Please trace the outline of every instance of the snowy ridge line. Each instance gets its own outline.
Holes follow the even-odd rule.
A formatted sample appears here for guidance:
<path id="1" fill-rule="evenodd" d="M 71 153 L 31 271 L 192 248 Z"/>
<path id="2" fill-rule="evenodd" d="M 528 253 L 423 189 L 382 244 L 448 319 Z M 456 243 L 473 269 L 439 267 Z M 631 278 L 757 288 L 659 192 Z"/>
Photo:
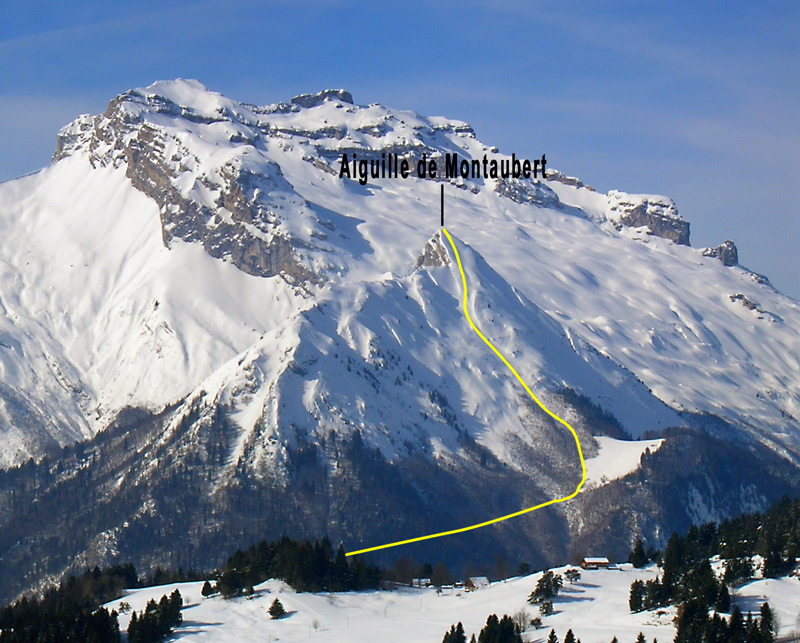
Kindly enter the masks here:
<path id="1" fill-rule="evenodd" d="M 523 515 L 548 506 L 568 501 L 576 496 L 587 480 L 587 473 L 585 461 L 577 433 L 571 425 L 548 409 L 531 390 L 528 385 L 504 356 L 482 333 L 470 317 L 468 310 L 468 290 L 466 277 L 457 248 L 448 231 L 442 226 L 442 232 L 446 235 L 451 246 L 460 272 L 464 292 L 463 304 L 464 314 L 471 327 L 482 340 L 501 360 L 511 372 L 538 406 L 551 417 L 569 429 L 575 442 L 582 469 L 582 477 L 572 494 L 557 498 L 502 516 L 468 526 L 371 547 L 346 553 L 348 557 L 388 548 L 465 532 L 481 528 Z"/>

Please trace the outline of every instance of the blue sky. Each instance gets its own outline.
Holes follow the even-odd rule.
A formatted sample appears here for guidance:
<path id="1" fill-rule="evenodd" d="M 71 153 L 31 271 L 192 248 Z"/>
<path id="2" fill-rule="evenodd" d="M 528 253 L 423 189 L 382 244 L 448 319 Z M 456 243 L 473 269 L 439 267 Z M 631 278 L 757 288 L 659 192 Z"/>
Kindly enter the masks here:
<path id="1" fill-rule="evenodd" d="M 207 3 L 147 0 L 134 3 L 64 2 L 6 3 L 0 29 L 0 181 L 45 166 L 53 149 L 57 130 L 80 113 L 98 113 L 119 92 L 165 78 L 190 77 L 237 100 L 267 104 L 331 86 L 349 89 L 358 103 L 377 103 L 470 121 L 482 141 L 523 157 L 546 153 L 550 164 L 604 191 L 614 189 L 670 195 L 692 225 L 693 246 L 714 245 L 729 237 L 738 243 L 741 263 L 768 276 L 784 292 L 800 299 L 800 4 L 794 2 L 554 2 L 522 1 L 448 2 L 224 1 Z"/>

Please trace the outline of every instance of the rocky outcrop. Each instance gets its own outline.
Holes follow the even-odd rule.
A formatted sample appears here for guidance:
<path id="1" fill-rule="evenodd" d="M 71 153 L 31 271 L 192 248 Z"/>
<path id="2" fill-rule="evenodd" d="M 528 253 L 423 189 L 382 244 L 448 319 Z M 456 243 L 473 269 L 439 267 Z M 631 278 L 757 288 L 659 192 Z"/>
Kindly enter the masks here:
<path id="1" fill-rule="evenodd" d="M 757 302 L 752 300 L 742 293 L 729 294 L 729 298 L 731 302 L 739 302 L 747 309 L 755 312 L 758 319 L 766 319 L 773 322 L 781 322 L 784 320 L 780 316 L 765 309 Z"/>
<path id="2" fill-rule="evenodd" d="M 427 268 L 431 267 L 446 266 L 450 264 L 450 257 L 442 238 L 442 233 L 437 233 L 428 241 L 422 253 L 418 258 L 416 262 L 415 269 L 422 267 Z"/>
<path id="3" fill-rule="evenodd" d="M 610 219 L 620 227 L 624 226 L 635 228 L 646 227 L 651 235 L 668 239 L 680 245 L 690 245 L 690 224 L 680 216 L 674 203 L 670 198 L 660 196 L 640 195 L 627 194 L 617 191 L 608 192 Z"/>
<path id="4" fill-rule="evenodd" d="M 291 99 L 291 104 L 304 108 L 310 108 L 318 106 L 328 100 L 335 99 L 349 104 L 353 104 L 353 100 L 352 95 L 348 91 L 341 89 L 329 89 L 313 94 L 301 94 Z"/>
<path id="5" fill-rule="evenodd" d="M 551 169 L 547 169 L 547 181 L 555 181 L 571 187 L 581 188 L 585 188 L 590 191 L 595 192 L 594 188 L 586 184 L 578 178 L 565 175 L 565 174 L 557 170 Z"/>
<path id="6" fill-rule="evenodd" d="M 559 208 L 561 204 L 558 197 L 552 189 L 542 182 L 537 180 L 527 181 L 520 179 L 509 178 L 498 180 L 495 190 L 498 194 L 521 204 L 531 204 L 539 207 L 548 208 Z"/>
<path id="7" fill-rule="evenodd" d="M 211 256 L 229 261 L 245 273 L 264 277 L 283 276 L 292 283 L 299 284 L 320 279 L 302 266 L 297 252 L 304 244 L 280 231 L 280 211 L 308 211 L 304 202 L 285 179 L 277 163 L 263 159 L 256 173 L 244 168 L 242 160 L 237 156 L 211 172 L 207 171 L 194 180 L 194 188 L 188 191 L 181 182 L 183 172 L 199 167 L 202 161 L 187 148 L 176 134 L 145 119 L 141 112 L 172 115 L 199 124 L 221 123 L 236 118 L 230 109 L 218 108 L 214 113 L 218 118 L 177 104 L 161 95 L 145 95 L 134 90 L 112 99 L 103 115 L 94 117 L 83 116 L 60 132 L 53 158 L 55 162 L 80 150 L 87 152 L 93 166 L 124 166 L 132 185 L 155 201 L 160 211 L 163 243 L 168 247 L 174 239 L 201 243 Z M 232 135 L 238 144 L 251 145 L 265 133 L 254 128 L 250 136 Z M 305 101 L 324 100 L 330 95 L 350 95 L 340 89 L 312 95 Z M 207 196 L 214 196 L 210 205 Z"/>
<path id="8" fill-rule="evenodd" d="M 725 266 L 734 266 L 738 265 L 738 253 L 737 248 L 733 241 L 727 240 L 718 246 L 711 248 L 706 248 L 703 252 L 703 256 L 711 257 L 719 259 Z"/>

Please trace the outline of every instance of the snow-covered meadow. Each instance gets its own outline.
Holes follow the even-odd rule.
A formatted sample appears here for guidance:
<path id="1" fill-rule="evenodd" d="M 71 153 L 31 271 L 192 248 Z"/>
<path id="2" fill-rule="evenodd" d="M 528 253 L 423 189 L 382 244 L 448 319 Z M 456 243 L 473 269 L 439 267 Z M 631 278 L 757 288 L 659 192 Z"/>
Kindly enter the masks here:
<path id="1" fill-rule="evenodd" d="M 247 642 L 252 641 L 421 642 L 438 643 L 451 624 L 461 621 L 468 635 L 479 632 L 490 613 L 514 615 L 524 609 L 531 618 L 539 615 L 538 608 L 526 602 L 541 573 L 495 582 L 488 587 L 470 592 L 460 588 L 446 588 L 440 593 L 434 588 L 402 588 L 397 590 L 322 594 L 298 593 L 282 581 L 271 580 L 256 586 L 252 596 L 227 599 L 217 596 L 205 598 L 201 595 L 202 582 L 182 583 L 132 590 L 123 598 L 107 605 L 116 610 L 121 602 L 127 602 L 133 610 L 141 611 L 150 598 L 158 599 L 178 588 L 184 598 L 183 625 L 176 631 L 172 640 L 183 641 Z M 573 584 L 566 582 L 554 603 L 555 613 L 542 619 L 542 628 L 526 630 L 523 638 L 531 643 L 545 640 L 552 627 L 562 639 L 570 627 L 583 643 L 609 643 L 615 635 L 621 643 L 632 643 L 640 631 L 651 641 L 655 638 L 664 643 L 674 639 L 674 607 L 632 614 L 628 607 L 629 588 L 634 579 L 648 580 L 657 576 L 658 570 L 654 565 L 641 570 L 623 564 L 616 569 L 581 570 L 581 579 Z M 757 579 L 738 588 L 733 596 L 745 613 L 749 610 L 757 613 L 762 602 L 768 601 L 777 615 L 781 636 L 793 632 L 800 613 L 800 578 L 789 577 L 778 579 Z M 266 611 L 277 596 L 289 614 L 280 620 L 272 620 Z M 120 629 L 127 629 L 131 612 L 120 614 Z M 562 575 L 567 566 L 552 570 Z"/>

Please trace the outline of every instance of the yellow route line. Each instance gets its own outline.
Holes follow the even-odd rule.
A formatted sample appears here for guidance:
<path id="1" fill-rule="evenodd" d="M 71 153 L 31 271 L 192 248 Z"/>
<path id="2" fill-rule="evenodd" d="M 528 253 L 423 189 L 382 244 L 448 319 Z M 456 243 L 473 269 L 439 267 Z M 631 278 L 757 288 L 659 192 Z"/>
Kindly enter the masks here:
<path id="1" fill-rule="evenodd" d="M 552 412 L 541 402 L 514 368 L 496 347 L 485 337 L 472 320 L 468 311 L 468 293 L 466 276 L 455 243 L 446 229 L 441 229 L 447 237 L 452 248 L 460 271 L 464 293 L 463 306 L 465 317 L 474 331 L 492 350 L 503 362 L 524 388 L 537 405 L 550 416 L 569 429 L 575 441 L 582 468 L 582 478 L 573 492 L 566 496 L 550 500 L 540 504 L 506 515 L 465 527 L 408 539 L 363 549 L 347 553 L 346 556 L 352 556 L 411 543 L 465 532 L 494 524 L 552 505 L 568 501 L 576 496 L 585 482 L 587 476 L 585 462 L 579 440 L 576 431 L 564 420 Z"/>

